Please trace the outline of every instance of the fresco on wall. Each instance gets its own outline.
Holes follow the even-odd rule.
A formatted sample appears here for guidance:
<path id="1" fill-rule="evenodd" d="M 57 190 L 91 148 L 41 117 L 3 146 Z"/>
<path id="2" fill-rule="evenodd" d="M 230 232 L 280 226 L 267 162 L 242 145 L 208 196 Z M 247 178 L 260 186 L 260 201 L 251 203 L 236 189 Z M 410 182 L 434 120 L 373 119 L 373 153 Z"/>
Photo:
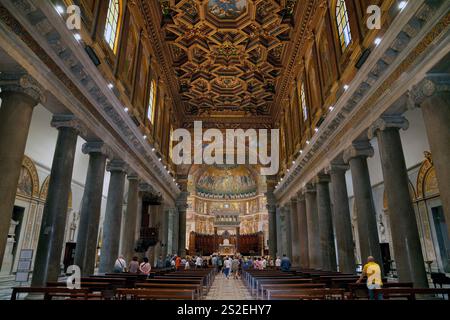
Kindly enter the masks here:
<path id="1" fill-rule="evenodd" d="M 208 5 L 208 11 L 215 16 L 221 19 L 234 19 L 238 17 L 246 10 L 247 4 L 247 0 L 209 0 Z"/>
<path id="2" fill-rule="evenodd" d="M 31 196 L 32 194 L 33 185 L 31 176 L 29 171 L 24 167 L 22 167 L 20 173 L 20 175 L 17 187 L 17 193 L 27 196 Z"/>

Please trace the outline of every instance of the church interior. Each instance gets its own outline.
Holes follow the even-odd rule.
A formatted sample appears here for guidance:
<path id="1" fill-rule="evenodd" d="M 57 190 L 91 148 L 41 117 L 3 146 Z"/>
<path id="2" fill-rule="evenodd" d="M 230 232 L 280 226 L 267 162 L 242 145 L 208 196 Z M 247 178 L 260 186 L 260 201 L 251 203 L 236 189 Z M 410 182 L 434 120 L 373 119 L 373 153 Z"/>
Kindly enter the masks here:
<path id="1" fill-rule="evenodd" d="M 441 0 L 0 0 L 0 299 L 153 300 L 157 299 L 222 300 L 368 300 L 375 294 L 386 299 L 450 299 L 450 1 Z M 243 157 L 241 162 L 219 161 L 191 161 L 191 151 L 180 154 L 189 162 L 176 162 L 177 131 L 194 135 L 198 122 L 216 138 L 232 130 L 243 135 L 244 147 L 225 148 L 225 153 Z M 278 167 L 276 174 L 262 175 L 266 163 L 250 161 L 255 144 L 261 150 L 263 143 L 251 140 L 251 132 L 270 132 L 269 150 Z M 370 265 L 376 264 L 381 283 L 371 282 Z M 193 147 L 205 152 L 214 144 L 212 138 Z"/>

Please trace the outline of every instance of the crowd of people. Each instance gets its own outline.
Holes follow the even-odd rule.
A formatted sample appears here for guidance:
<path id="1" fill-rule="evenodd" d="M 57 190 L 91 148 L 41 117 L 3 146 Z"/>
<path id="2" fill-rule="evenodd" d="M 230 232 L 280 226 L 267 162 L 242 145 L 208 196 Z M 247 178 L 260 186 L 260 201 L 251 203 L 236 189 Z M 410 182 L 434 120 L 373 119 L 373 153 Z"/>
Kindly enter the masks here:
<path id="1" fill-rule="evenodd" d="M 175 254 L 176 255 L 159 256 L 156 260 L 153 266 L 147 257 L 140 259 L 135 256 L 128 264 L 123 256 L 119 256 L 116 261 L 114 267 L 114 272 L 120 273 L 124 272 L 134 274 L 150 274 L 152 268 L 161 269 L 168 268 L 166 269 L 184 270 L 205 268 L 212 267 L 218 272 L 222 272 L 226 278 L 234 277 L 235 279 L 239 279 L 243 270 L 255 269 L 260 270 L 264 270 L 269 267 L 285 271 L 289 271 L 291 267 L 291 260 L 284 254 L 282 258 L 278 257 L 275 260 L 268 256 L 254 257 L 243 257 L 239 255 L 228 257 L 215 254 L 208 257 L 196 256 L 187 256 L 183 258 Z"/>

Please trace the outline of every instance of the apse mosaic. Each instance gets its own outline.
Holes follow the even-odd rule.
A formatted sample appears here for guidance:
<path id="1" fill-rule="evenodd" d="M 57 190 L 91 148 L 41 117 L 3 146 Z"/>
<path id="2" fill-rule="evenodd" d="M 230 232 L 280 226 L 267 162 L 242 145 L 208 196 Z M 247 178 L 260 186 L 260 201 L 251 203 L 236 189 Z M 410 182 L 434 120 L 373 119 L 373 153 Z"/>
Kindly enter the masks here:
<path id="1" fill-rule="evenodd" d="M 216 195 L 220 197 L 231 196 L 239 196 L 237 195 L 250 196 L 256 194 L 257 184 L 250 171 L 244 166 L 234 166 L 230 167 L 224 166 L 215 166 L 207 168 L 200 176 L 197 181 L 196 188 L 198 193 L 202 195 Z"/>
<path id="2" fill-rule="evenodd" d="M 208 11 L 213 15 L 221 19 L 234 19 L 238 17 L 246 10 L 247 4 L 247 0 L 209 0 L 208 5 Z"/>

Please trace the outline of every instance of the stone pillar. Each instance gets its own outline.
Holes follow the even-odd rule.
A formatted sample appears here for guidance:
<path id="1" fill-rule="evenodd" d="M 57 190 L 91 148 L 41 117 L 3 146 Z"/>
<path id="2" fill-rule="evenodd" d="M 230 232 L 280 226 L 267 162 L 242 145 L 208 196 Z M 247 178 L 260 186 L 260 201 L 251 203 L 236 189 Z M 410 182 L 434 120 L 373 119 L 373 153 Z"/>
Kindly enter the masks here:
<path id="1" fill-rule="evenodd" d="M 293 255 L 292 250 L 292 242 L 291 223 L 291 219 L 290 206 L 286 205 L 281 209 L 283 210 L 284 220 L 284 231 L 286 236 L 285 245 L 286 250 L 285 254 L 292 260 Z"/>
<path id="2" fill-rule="evenodd" d="M 398 115 L 384 115 L 373 124 L 369 130 L 369 138 L 371 139 L 376 135 L 379 147 L 386 194 L 387 198 L 391 231 L 393 245 L 397 270 L 400 282 L 413 282 L 415 287 L 428 287 L 428 283 L 425 268 L 416 218 L 409 189 L 409 180 L 402 147 L 402 144 L 399 132 L 400 128 L 406 130 L 409 125 L 408 121 L 403 117 Z"/>
<path id="3" fill-rule="evenodd" d="M 283 229 L 283 224 L 284 218 L 282 212 L 281 207 L 277 206 L 276 209 L 276 223 L 277 233 L 276 231 L 277 239 L 277 256 L 281 257 L 285 252 L 286 248 L 284 247 L 283 234 L 284 234 Z"/>
<path id="4" fill-rule="evenodd" d="M 174 210 L 175 209 L 171 208 L 167 211 L 168 213 L 168 219 L 167 240 L 167 250 L 166 257 L 167 255 L 168 254 L 172 254 L 173 252 L 173 242 L 174 222 Z"/>
<path id="5" fill-rule="evenodd" d="M 172 254 L 176 254 L 180 251 L 178 251 L 179 235 L 179 215 L 177 207 L 176 209 L 175 207 L 173 211 L 174 213 L 173 234 L 173 249 Z"/>
<path id="6" fill-rule="evenodd" d="M 178 252 L 179 256 L 183 256 L 182 257 L 186 256 L 186 220 L 187 200 L 188 192 L 182 192 L 177 200 L 177 206 L 179 214 L 179 231 Z"/>
<path id="7" fill-rule="evenodd" d="M 349 167 L 341 161 L 333 162 L 330 167 L 330 173 L 332 188 L 333 210 L 335 230 L 339 263 L 339 271 L 345 273 L 355 273 L 356 269 L 355 252 L 352 230 L 351 220 L 346 181 L 345 174 Z"/>
<path id="8" fill-rule="evenodd" d="M 377 262 L 382 266 L 382 259 L 379 241 L 376 217 L 376 213 L 373 200 L 371 183 L 367 163 L 367 157 L 372 157 L 374 152 L 368 140 L 360 140 L 354 142 L 344 153 L 344 161 L 350 164 L 356 208 L 357 224 L 362 263 L 364 263 L 368 256 L 373 256 Z"/>
<path id="9" fill-rule="evenodd" d="M 135 254 L 136 240 L 136 228 L 138 216 L 139 185 L 139 181 L 138 176 L 134 173 L 129 173 L 127 177 L 128 181 L 127 205 L 124 222 L 123 235 L 121 249 L 122 247 L 122 253 L 127 263 L 129 263 Z"/>
<path id="10" fill-rule="evenodd" d="M 322 269 L 322 258 L 320 242 L 319 225 L 318 216 L 318 212 L 316 196 L 316 188 L 312 183 L 308 183 L 305 188 L 306 213 L 307 217 L 308 250 L 309 258 L 309 264 L 310 268 L 317 269 Z"/>
<path id="11" fill-rule="evenodd" d="M 94 274 L 95 263 L 97 248 L 102 197 L 107 152 L 108 152 L 103 142 L 99 141 L 94 141 L 83 144 L 82 152 L 89 155 L 89 162 L 80 214 L 80 218 L 75 255 L 74 264 L 80 266 L 82 276 L 88 276 Z"/>
<path id="12" fill-rule="evenodd" d="M 120 236 L 123 204 L 125 178 L 126 170 L 126 165 L 122 160 L 114 159 L 109 162 L 106 169 L 111 173 L 108 194 L 107 203 L 104 221 L 101 253 L 99 267 L 99 273 L 109 273 L 113 271 L 114 265 L 119 253 Z"/>
<path id="13" fill-rule="evenodd" d="M 268 211 L 269 235 L 269 254 L 274 260 L 276 259 L 277 251 L 277 223 L 276 210 L 276 206 L 273 204 L 268 204 L 267 207 Z"/>
<path id="14" fill-rule="evenodd" d="M 161 227 L 162 231 L 161 242 L 162 240 L 161 247 L 161 254 L 160 254 L 163 258 L 163 262 L 168 252 L 168 237 L 169 231 L 168 233 L 169 223 L 169 213 L 168 209 L 164 208 L 162 208 L 161 213 Z"/>
<path id="15" fill-rule="evenodd" d="M 80 123 L 75 119 L 73 115 L 57 115 L 53 117 L 52 126 L 58 128 L 58 136 L 51 171 L 47 197 L 43 213 L 39 239 L 36 254 L 32 282 L 32 286 L 45 286 L 48 281 L 57 281 L 61 270 L 61 257 L 64 245 L 64 239 L 69 197 L 71 190 L 71 185 L 73 169 L 78 133 L 82 131 Z"/>
<path id="16" fill-rule="evenodd" d="M 240 227 L 238 227 L 240 226 L 236 227 L 236 250 L 239 254 L 240 245 L 239 247 L 240 233 Z"/>
<path id="17" fill-rule="evenodd" d="M 307 215 L 306 210 L 305 195 L 299 191 L 297 200 L 298 228 L 298 232 L 299 248 L 300 268 L 309 268 L 309 263 L 308 240 L 308 236 Z"/>
<path id="18" fill-rule="evenodd" d="M 295 197 L 290 200 L 290 225 L 291 241 L 292 255 L 291 257 L 293 266 L 297 267 L 300 266 L 300 249 L 299 236 L 298 213 L 297 202 L 297 198 Z"/>
<path id="19" fill-rule="evenodd" d="M 2 264 L 12 216 L 19 177 L 33 111 L 34 107 L 40 102 L 44 102 L 43 90 L 32 78 L 27 75 L 20 77 L 20 74 L 8 77 L 5 73 L 0 73 L 0 86 L 1 88 L 0 97 L 2 101 L 0 109 L 0 168 L 2 175 L 0 183 L 0 267 Z"/>
<path id="20" fill-rule="evenodd" d="M 316 185 L 317 195 L 318 220 L 319 226 L 320 241 L 322 257 L 322 269 L 329 271 L 336 271 L 337 269 L 333 226 L 330 195 L 329 187 L 330 177 L 326 174 L 320 173 L 317 177 L 317 181 Z"/>
<path id="21" fill-rule="evenodd" d="M 443 206 L 448 233 L 450 234 L 450 160 L 450 98 L 450 77 L 448 73 L 444 74 L 430 75 L 417 86 L 414 89 L 413 94 L 415 99 L 415 103 L 421 107 L 431 151 L 437 179 L 441 199 Z"/>

